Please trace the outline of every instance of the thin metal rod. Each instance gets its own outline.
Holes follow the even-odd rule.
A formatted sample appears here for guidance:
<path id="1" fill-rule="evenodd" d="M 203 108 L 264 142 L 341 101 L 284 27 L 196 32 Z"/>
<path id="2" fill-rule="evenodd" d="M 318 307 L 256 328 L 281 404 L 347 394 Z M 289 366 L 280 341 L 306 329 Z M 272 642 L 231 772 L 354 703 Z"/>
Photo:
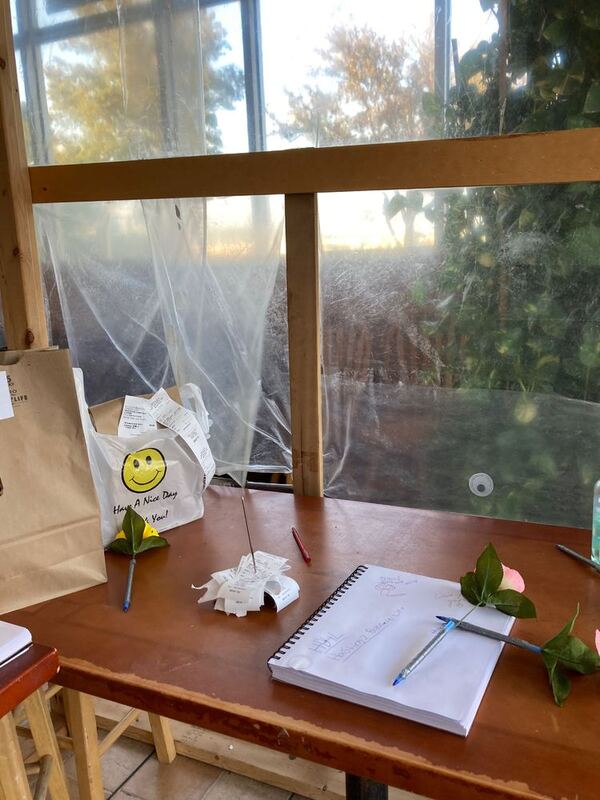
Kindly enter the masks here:
<path id="1" fill-rule="evenodd" d="M 248 539 L 251 554 L 255 573 L 257 571 L 255 559 L 254 550 L 252 543 L 249 527 L 246 511 L 244 497 L 242 488 L 241 500 L 244 518 Z"/>

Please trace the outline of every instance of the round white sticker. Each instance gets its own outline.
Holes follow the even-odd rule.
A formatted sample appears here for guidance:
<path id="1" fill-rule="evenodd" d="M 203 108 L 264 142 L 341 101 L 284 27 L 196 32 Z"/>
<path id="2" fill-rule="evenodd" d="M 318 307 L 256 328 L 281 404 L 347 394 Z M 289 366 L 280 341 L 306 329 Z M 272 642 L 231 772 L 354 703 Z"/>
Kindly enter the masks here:
<path id="1" fill-rule="evenodd" d="M 487 497 L 494 491 L 494 482 L 490 475 L 486 473 L 475 473 L 470 477 L 468 482 L 470 491 L 475 495 L 479 497 Z"/>

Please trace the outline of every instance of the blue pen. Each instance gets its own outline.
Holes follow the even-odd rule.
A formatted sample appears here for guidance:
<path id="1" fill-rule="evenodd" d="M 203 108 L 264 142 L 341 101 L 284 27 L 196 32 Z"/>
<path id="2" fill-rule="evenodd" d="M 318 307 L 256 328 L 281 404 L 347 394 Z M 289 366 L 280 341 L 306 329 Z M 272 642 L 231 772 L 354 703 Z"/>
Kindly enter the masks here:
<path id="1" fill-rule="evenodd" d="M 125 596 L 123 603 L 122 610 L 125 612 L 127 612 L 131 604 L 132 585 L 134 572 L 136 563 L 135 556 L 130 561 L 127 580 Z"/>
<path id="2" fill-rule="evenodd" d="M 464 621 L 437 615 L 437 619 L 446 623 L 450 622 L 454 622 L 456 627 L 463 630 L 481 635 L 495 640 L 504 642 L 521 648 L 537 654 L 542 653 L 542 648 L 539 646 L 518 638 L 507 635 L 488 629 L 480 627 Z"/>
<path id="3" fill-rule="evenodd" d="M 395 686 L 404 681 L 409 674 L 414 670 L 451 630 L 457 626 L 458 621 L 453 619 L 448 619 L 443 627 L 428 643 L 400 672 L 394 680 L 392 685 Z"/>

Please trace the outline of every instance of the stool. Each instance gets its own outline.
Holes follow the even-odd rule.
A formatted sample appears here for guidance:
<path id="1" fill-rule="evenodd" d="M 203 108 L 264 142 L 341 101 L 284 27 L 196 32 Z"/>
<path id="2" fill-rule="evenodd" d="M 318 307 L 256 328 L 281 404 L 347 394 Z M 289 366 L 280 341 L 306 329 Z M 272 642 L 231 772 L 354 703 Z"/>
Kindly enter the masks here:
<path id="1" fill-rule="evenodd" d="M 4 800 L 33 800 L 26 774 L 38 774 L 38 779 L 33 798 L 37 800 L 43 800 L 48 790 L 52 800 L 69 800 L 62 759 L 48 710 L 42 687 L 55 676 L 59 668 L 57 650 L 34 643 L 27 651 L 0 668 L 0 789 Z M 36 748 L 38 763 L 26 766 L 23 761 L 12 712 L 21 702 L 29 723 L 29 728 Z"/>

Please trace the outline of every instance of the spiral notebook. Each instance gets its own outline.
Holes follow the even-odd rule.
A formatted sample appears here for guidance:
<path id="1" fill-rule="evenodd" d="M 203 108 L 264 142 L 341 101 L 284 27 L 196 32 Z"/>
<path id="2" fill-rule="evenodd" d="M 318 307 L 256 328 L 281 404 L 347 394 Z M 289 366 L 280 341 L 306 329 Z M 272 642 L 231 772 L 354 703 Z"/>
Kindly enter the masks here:
<path id="1" fill-rule="evenodd" d="M 470 729 L 502 649 L 502 643 L 459 630 L 452 630 L 402 684 L 392 688 L 392 681 L 398 673 L 441 627 L 435 615 L 462 617 L 472 608 L 469 622 L 507 634 L 515 620 L 491 608 L 475 608 L 462 597 L 458 583 L 371 565 L 358 567 L 290 637 L 267 662 L 273 677 L 281 681 L 466 736 Z"/>

